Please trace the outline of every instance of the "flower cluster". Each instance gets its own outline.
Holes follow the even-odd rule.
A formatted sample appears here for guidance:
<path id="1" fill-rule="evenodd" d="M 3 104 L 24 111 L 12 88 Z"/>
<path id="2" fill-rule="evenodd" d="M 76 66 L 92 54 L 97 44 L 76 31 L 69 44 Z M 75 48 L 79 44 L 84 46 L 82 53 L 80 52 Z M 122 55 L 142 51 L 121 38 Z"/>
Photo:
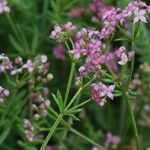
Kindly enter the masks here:
<path id="1" fill-rule="evenodd" d="M 26 70 L 30 73 L 34 72 L 32 71 L 37 71 L 35 72 L 46 74 L 48 71 L 49 67 L 49 63 L 47 63 L 48 58 L 47 57 L 46 55 L 39 55 L 41 56 L 37 56 L 34 60 L 33 62 L 32 60 L 28 59 L 26 63 L 23 63 L 23 59 L 21 57 L 17 57 L 15 61 L 16 64 L 19 65 L 19 68 L 15 67 L 13 69 L 11 72 L 11 75 L 15 75 L 19 73 L 21 73 L 25 70 Z"/>
<path id="2" fill-rule="evenodd" d="M 106 102 L 106 97 L 109 97 L 112 101 L 114 97 L 113 98 L 113 94 L 112 94 L 115 88 L 115 86 L 113 85 L 108 86 L 102 83 L 96 83 L 98 84 L 94 83 L 92 85 L 92 95 L 91 99 L 95 101 L 99 106 L 104 106 L 104 105 Z"/>
<path id="3" fill-rule="evenodd" d="M 34 113 L 34 116 L 33 116 L 36 121 L 38 119 L 42 116 L 46 116 L 47 114 L 47 107 L 50 106 L 50 102 L 49 100 L 44 98 L 42 95 L 41 93 L 37 92 L 38 93 L 33 93 L 30 98 L 32 105 L 32 109 Z M 43 95 L 46 96 L 49 92 L 48 88 L 43 88 L 43 93 L 44 93 Z"/>
<path id="4" fill-rule="evenodd" d="M 118 145 L 121 141 L 121 138 L 118 136 L 114 136 L 110 133 L 107 133 L 106 135 L 105 148 L 107 149 L 111 149 L 109 148 L 114 149 L 116 149 Z"/>
<path id="5" fill-rule="evenodd" d="M 82 56 L 85 56 L 86 58 L 86 63 L 82 66 L 79 69 L 80 74 L 81 76 L 85 76 L 94 71 L 100 68 L 100 64 L 103 63 L 103 58 L 101 50 L 102 46 L 102 44 L 100 40 L 99 41 L 99 36 L 100 32 L 93 29 L 87 29 L 83 28 L 80 32 L 78 32 L 76 37 L 77 39 L 75 43 L 75 48 L 69 52 L 77 59 L 78 59 Z"/>
<path id="6" fill-rule="evenodd" d="M 0 73 L 2 73 L 6 71 L 7 69 L 9 71 L 13 69 L 12 63 L 8 57 L 3 54 L 1 55 L 0 56 Z"/>
<path id="7" fill-rule="evenodd" d="M 11 75 L 15 75 L 19 73 L 22 73 L 24 69 L 25 70 L 26 70 L 30 73 L 34 72 L 32 71 L 34 70 L 32 61 L 30 59 L 28 60 L 27 61 L 25 64 L 23 64 L 22 59 L 21 57 L 17 57 L 15 62 L 17 62 L 15 63 L 21 65 L 21 67 L 16 69 L 17 68 L 13 68 L 12 72 L 11 70 Z"/>
<path id="8" fill-rule="evenodd" d="M 0 14 L 7 12 L 11 11 L 10 10 L 10 9 L 7 5 L 7 0 L 0 0 Z"/>
<path id="9" fill-rule="evenodd" d="M 57 25 L 55 26 L 53 31 L 51 33 L 50 38 L 58 40 L 58 42 L 65 41 L 70 38 L 71 34 L 71 30 L 72 31 L 76 30 L 76 26 L 71 23 L 73 22 L 67 22 L 66 24 L 62 25 Z"/>
<path id="10" fill-rule="evenodd" d="M 4 102 L 4 98 L 8 96 L 9 96 L 9 91 L 6 89 L 0 86 L 0 104 Z"/>
<path id="11" fill-rule="evenodd" d="M 107 38 L 114 32 L 117 25 L 122 18 L 121 14 L 121 10 L 120 9 L 112 8 L 111 10 L 107 11 L 104 15 L 102 19 L 103 21 L 103 28 L 102 28 L 100 37 L 101 39 L 105 39 Z"/>
<path id="12" fill-rule="evenodd" d="M 104 0 L 95 0 L 94 3 L 96 10 L 95 8 L 98 18 L 101 19 L 102 19 L 103 15 L 111 8 L 107 6 L 106 6 L 103 1 Z"/>
<path id="13" fill-rule="evenodd" d="M 150 12 L 150 7 L 145 4 L 147 3 L 134 1 L 130 3 L 127 8 L 125 8 L 122 12 L 122 14 L 123 18 L 131 20 L 133 20 L 134 24 L 135 23 L 139 21 L 145 22 L 146 24 L 148 16 L 148 15 Z"/>
<path id="14" fill-rule="evenodd" d="M 35 129 L 34 127 L 28 119 L 24 119 L 23 121 L 23 125 L 25 130 L 25 133 L 27 141 L 33 141 L 34 140 L 34 136 L 33 133 Z"/>
<path id="15" fill-rule="evenodd" d="M 122 24 L 128 22 L 128 23 L 132 22 L 135 23 L 141 21 L 146 23 L 147 21 L 148 16 L 150 12 L 150 7 L 145 4 L 147 3 L 134 1 L 130 3 L 129 4 L 124 10 L 113 8 L 105 13 L 102 20 L 103 20 L 103 27 L 101 31 L 101 39 L 103 39 L 107 38 L 114 33 L 114 32 L 116 28 L 119 23 Z"/>

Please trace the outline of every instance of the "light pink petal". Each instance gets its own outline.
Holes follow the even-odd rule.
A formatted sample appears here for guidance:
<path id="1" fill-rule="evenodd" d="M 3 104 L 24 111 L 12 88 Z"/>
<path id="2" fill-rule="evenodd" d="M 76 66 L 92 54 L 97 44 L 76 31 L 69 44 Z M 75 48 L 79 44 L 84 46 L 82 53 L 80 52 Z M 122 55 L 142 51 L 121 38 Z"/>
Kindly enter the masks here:
<path id="1" fill-rule="evenodd" d="M 113 100 L 114 98 L 113 94 L 110 92 L 109 91 L 108 96 L 109 98 Z"/>
<path id="2" fill-rule="evenodd" d="M 141 21 L 147 23 L 146 17 L 142 16 L 140 18 Z"/>
<path id="3" fill-rule="evenodd" d="M 109 88 L 110 91 L 114 91 L 115 87 L 115 85 L 110 85 Z"/>
<path id="4" fill-rule="evenodd" d="M 135 17 L 134 19 L 134 23 L 138 22 L 139 21 L 139 17 Z"/>

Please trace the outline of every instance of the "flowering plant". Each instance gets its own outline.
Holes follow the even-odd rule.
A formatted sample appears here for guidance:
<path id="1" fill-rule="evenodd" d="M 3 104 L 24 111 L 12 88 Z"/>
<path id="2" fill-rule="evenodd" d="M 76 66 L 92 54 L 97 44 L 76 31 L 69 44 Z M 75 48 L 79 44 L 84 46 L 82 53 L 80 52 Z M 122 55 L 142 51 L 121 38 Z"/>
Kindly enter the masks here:
<path id="1" fill-rule="evenodd" d="M 139 40 L 145 31 L 144 25 L 149 22 L 150 10 L 150 6 L 141 1 L 134 1 L 127 3 L 123 8 L 107 5 L 101 0 L 96 0 L 83 8 L 72 8 L 68 14 L 69 20 L 72 20 L 65 23 L 59 23 L 59 18 L 58 7 L 62 3 L 58 0 L 58 2 L 52 1 L 51 5 L 54 19 L 53 20 L 55 25 L 51 31 L 47 45 L 49 45 L 49 40 L 54 46 L 53 53 L 55 57 L 64 62 L 59 64 L 64 70 L 58 70 L 58 72 L 51 73 L 54 65 L 58 64 L 54 58 L 48 54 L 42 54 L 36 49 L 41 48 L 40 44 L 44 41 L 43 36 L 39 31 L 34 33 L 31 45 L 29 45 L 30 41 L 27 39 L 28 35 L 24 35 L 22 29 L 14 23 L 9 13 L 12 9 L 7 6 L 7 0 L 2 0 L 0 3 L 0 14 L 4 15 L 13 31 L 14 37 L 10 36 L 10 41 L 16 50 L 15 58 L 12 58 L 3 53 L 0 56 L 0 73 L 5 84 L 0 84 L 0 126 L 2 133 L 0 136 L 0 148 L 5 149 L 10 149 L 5 145 L 10 134 L 12 125 L 16 123 L 18 139 L 18 146 L 25 149 L 38 149 L 42 150 L 63 149 L 69 149 L 70 147 L 74 149 L 90 149 L 94 150 L 115 149 L 135 149 L 139 150 L 148 147 L 143 144 L 144 137 L 138 127 L 149 124 L 145 111 L 149 111 L 148 97 L 149 81 L 150 65 L 146 60 L 139 68 L 135 66 L 139 56 L 142 58 L 142 54 L 138 51 Z M 39 28 L 35 27 L 35 31 L 42 29 L 47 28 L 46 20 L 46 16 L 49 11 L 47 6 L 49 3 L 45 0 L 43 8 L 43 15 L 41 18 L 42 22 Z M 78 19 L 81 17 L 91 19 L 91 25 L 81 25 L 73 20 Z M 100 127 L 95 126 L 93 121 L 99 122 Z M 93 127 L 101 129 L 95 132 Z M 87 130 L 88 134 L 87 136 L 82 133 Z M 137 69 L 140 73 L 140 74 L 135 73 Z M 66 5 L 64 9 L 70 6 Z M 70 2 L 71 7 L 74 5 Z M 84 141 L 80 141 L 78 137 Z M 51 65 L 49 61 L 50 56 Z M 77 140 L 77 143 L 73 143 Z"/>

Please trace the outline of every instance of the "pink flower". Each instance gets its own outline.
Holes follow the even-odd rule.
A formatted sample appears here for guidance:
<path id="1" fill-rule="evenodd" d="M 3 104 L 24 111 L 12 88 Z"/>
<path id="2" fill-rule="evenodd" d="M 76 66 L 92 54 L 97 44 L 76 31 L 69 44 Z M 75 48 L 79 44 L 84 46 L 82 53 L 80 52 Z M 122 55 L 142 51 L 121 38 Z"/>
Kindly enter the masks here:
<path id="1" fill-rule="evenodd" d="M 112 93 L 114 91 L 115 87 L 115 85 L 111 85 L 107 87 L 106 86 L 106 90 L 105 93 L 106 91 L 105 96 L 107 96 L 111 99 L 112 99 L 113 101 L 114 97 Z"/>
<path id="2" fill-rule="evenodd" d="M 105 146 L 106 150 L 109 149 L 116 149 L 118 144 L 121 142 L 121 138 L 118 136 L 114 136 L 110 133 L 107 133 L 106 136 Z"/>
<path id="3" fill-rule="evenodd" d="M 8 96 L 9 96 L 9 91 L 1 86 L 0 87 L 0 104 L 4 102 L 4 98 Z"/>
<path id="4" fill-rule="evenodd" d="M 31 60 L 27 60 L 26 64 L 23 65 L 23 68 L 27 69 L 30 73 L 33 72 L 34 68 L 33 69 L 33 64 Z"/>
<path id="5" fill-rule="evenodd" d="M 55 26 L 53 31 L 51 33 L 50 38 L 58 40 L 58 42 L 60 42 L 64 40 L 68 40 L 65 38 L 69 38 L 70 34 L 71 31 L 76 30 L 76 26 L 71 23 L 73 22 L 67 22 L 66 24 L 62 25 L 57 25 Z"/>
<path id="6" fill-rule="evenodd" d="M 22 65 L 23 63 L 23 59 L 19 56 L 15 59 L 15 63 L 19 65 Z"/>
<path id="7" fill-rule="evenodd" d="M 91 96 L 92 100 L 94 100 L 98 105 L 103 106 L 104 106 L 104 105 L 106 102 L 106 97 L 108 97 L 113 100 L 113 94 L 112 94 L 115 88 L 115 87 L 114 85 L 106 86 L 106 85 L 102 83 L 100 83 L 94 84 L 96 83 L 92 84 L 92 98 Z"/>
<path id="8" fill-rule="evenodd" d="M 0 73 L 2 73 L 7 70 L 9 70 L 9 71 L 13 69 L 12 63 L 8 57 L 6 56 L 4 55 L 6 54 L 2 54 L 1 56 L 0 54 Z"/>
<path id="9" fill-rule="evenodd" d="M 10 9 L 7 5 L 7 0 L 0 0 L 0 14 L 7 12 L 11 11 L 10 10 Z"/>
<path id="10" fill-rule="evenodd" d="M 133 13 L 135 14 L 134 23 L 139 22 L 137 21 L 141 21 L 147 23 L 146 16 L 145 18 L 146 12 L 145 10 L 137 10 Z"/>
<path id="11" fill-rule="evenodd" d="M 124 53 L 121 54 L 121 59 L 118 63 L 118 64 L 123 65 L 127 63 L 128 62 L 128 58 L 126 54 Z"/>

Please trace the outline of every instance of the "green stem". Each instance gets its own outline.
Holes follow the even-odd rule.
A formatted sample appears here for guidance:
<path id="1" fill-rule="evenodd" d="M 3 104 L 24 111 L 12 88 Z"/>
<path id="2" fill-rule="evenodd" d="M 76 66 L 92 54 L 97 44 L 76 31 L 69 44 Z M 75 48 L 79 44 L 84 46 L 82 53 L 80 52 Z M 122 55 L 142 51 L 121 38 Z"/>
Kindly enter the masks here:
<path id="1" fill-rule="evenodd" d="M 7 106 L 7 107 L 1 118 L 0 122 L 3 122 L 3 120 L 9 112 L 10 109 L 14 101 L 14 99 L 17 93 L 18 89 L 15 89 L 14 91 L 14 95 L 13 95 L 11 100 Z"/>
<path id="2" fill-rule="evenodd" d="M 104 148 L 89 138 L 78 131 L 71 127 L 69 123 L 68 123 L 64 120 L 62 118 L 62 122 L 59 122 L 63 125 L 67 128 L 67 129 L 71 131 L 85 140 L 93 145 L 97 147 L 101 150 L 106 150 Z M 57 111 L 56 113 L 54 109 L 53 111 L 52 107 L 50 111 L 57 117 L 58 116 Z M 41 148 L 40 150 L 42 150 Z"/>
<path id="3" fill-rule="evenodd" d="M 12 29 L 15 35 L 19 42 L 21 40 L 16 28 L 15 25 L 12 20 L 9 14 L 6 14 L 6 17 L 8 21 L 9 22 Z"/>
<path id="4" fill-rule="evenodd" d="M 140 150 L 140 144 L 138 132 L 135 120 L 134 113 L 133 113 L 131 104 L 129 99 L 127 96 L 127 103 L 129 111 L 130 118 L 132 125 L 132 126 L 134 133 L 135 137 L 136 145 L 137 150 Z"/>
<path id="5" fill-rule="evenodd" d="M 94 79 L 93 77 L 91 80 L 82 87 L 80 88 L 79 89 L 75 95 L 74 96 L 66 107 L 65 110 L 67 110 L 72 104 L 72 102 L 73 104 L 75 100 L 83 89 L 87 87 Z"/>
<path id="6" fill-rule="evenodd" d="M 89 138 L 76 130 L 72 128 L 71 127 L 71 131 L 83 139 L 87 141 L 101 150 L 103 150 L 105 149 L 94 141 Z"/>
<path id="7" fill-rule="evenodd" d="M 40 150 L 45 150 L 46 146 L 47 145 L 49 141 L 56 129 L 58 125 L 61 121 L 63 116 L 64 115 L 60 114 L 51 128 L 48 134 L 41 147 Z"/>
<path id="8" fill-rule="evenodd" d="M 65 95 L 64 104 L 66 105 L 68 98 L 71 86 L 71 85 L 73 78 L 75 67 L 75 62 L 72 62 L 71 69 L 69 77 L 66 91 Z"/>
<path id="9" fill-rule="evenodd" d="M 129 88 L 132 78 L 134 67 L 134 59 L 133 57 L 131 64 L 131 68 L 129 77 L 126 88 L 124 92 L 124 93 L 126 97 L 128 108 L 131 122 L 134 133 L 136 144 L 136 146 L 137 150 L 140 150 L 140 144 L 138 132 L 137 127 L 135 120 L 134 114 L 132 108 L 130 100 L 127 94 L 127 93 L 129 89 Z M 138 31 L 136 31 L 135 30 L 135 24 L 133 24 L 132 36 L 131 47 L 132 51 L 134 47 L 134 42 L 136 35 Z M 139 23 L 138 25 L 138 29 L 139 31 Z"/>

